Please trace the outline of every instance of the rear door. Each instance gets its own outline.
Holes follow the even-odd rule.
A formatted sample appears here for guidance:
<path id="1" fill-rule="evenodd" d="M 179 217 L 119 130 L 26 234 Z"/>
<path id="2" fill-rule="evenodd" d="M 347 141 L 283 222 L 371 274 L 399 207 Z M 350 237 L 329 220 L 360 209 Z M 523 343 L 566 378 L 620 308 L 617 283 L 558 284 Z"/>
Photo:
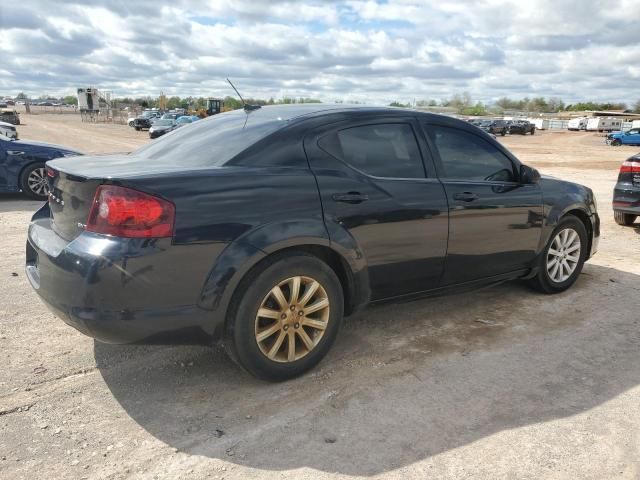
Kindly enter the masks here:
<path id="1" fill-rule="evenodd" d="M 355 240 L 367 262 L 373 300 L 426 290 L 440 286 L 443 269 L 448 231 L 447 202 L 443 187 L 436 177 L 431 158 L 421 158 L 428 151 L 422 135 L 417 135 L 419 126 L 412 117 L 362 118 L 356 122 L 343 122 L 318 129 L 305 138 L 305 148 L 319 187 L 326 222 L 330 235 L 346 231 Z"/>
<path id="2" fill-rule="evenodd" d="M 468 128 L 457 128 L 455 124 L 429 122 L 424 128 L 434 155 L 437 170 L 446 192 L 449 208 L 449 237 L 444 279 L 446 285 L 476 280 L 528 268 L 534 259 L 540 239 L 543 215 L 542 196 L 540 186 L 536 184 L 520 184 L 519 179 L 518 164 L 483 134 L 477 134 Z"/>

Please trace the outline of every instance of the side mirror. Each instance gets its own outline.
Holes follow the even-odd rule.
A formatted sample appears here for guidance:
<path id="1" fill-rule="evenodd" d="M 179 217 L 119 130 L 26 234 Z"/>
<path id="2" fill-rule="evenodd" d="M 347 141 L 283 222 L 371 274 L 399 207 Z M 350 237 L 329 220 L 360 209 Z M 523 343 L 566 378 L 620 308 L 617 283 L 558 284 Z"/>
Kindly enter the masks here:
<path id="1" fill-rule="evenodd" d="M 534 168 L 530 167 L 526 165 L 521 165 L 520 172 L 520 180 L 522 184 L 534 184 L 538 183 L 540 179 L 540 175 L 539 171 Z"/>

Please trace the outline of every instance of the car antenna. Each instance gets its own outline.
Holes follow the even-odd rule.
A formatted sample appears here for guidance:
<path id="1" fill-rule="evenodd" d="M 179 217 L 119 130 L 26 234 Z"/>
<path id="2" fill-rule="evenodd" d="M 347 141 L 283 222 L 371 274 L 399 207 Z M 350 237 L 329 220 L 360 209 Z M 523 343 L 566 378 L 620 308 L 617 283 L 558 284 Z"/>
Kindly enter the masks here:
<path id="1" fill-rule="evenodd" d="M 253 111 L 262 108 L 260 107 L 262 106 L 258 105 L 247 104 L 239 92 L 230 80 L 227 78 L 226 80 L 231 86 L 234 90 L 240 99 L 243 105 L 243 109 L 247 112 Z"/>

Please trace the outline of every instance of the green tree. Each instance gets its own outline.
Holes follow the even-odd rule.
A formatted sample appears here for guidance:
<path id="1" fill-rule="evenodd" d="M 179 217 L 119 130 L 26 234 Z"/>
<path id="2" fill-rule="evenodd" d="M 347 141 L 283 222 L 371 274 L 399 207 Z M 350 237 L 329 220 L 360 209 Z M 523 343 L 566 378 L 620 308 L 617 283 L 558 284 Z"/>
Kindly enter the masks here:
<path id="1" fill-rule="evenodd" d="M 77 96 L 70 95 L 63 97 L 63 103 L 67 105 L 77 105 L 78 103 L 78 101 Z"/>

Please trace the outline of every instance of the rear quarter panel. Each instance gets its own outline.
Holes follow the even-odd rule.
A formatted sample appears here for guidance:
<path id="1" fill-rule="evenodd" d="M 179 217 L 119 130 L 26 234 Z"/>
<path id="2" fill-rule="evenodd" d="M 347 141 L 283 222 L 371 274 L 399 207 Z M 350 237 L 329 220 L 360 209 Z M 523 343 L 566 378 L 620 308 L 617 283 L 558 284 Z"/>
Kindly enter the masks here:
<path id="1" fill-rule="evenodd" d="M 273 250 L 298 244 L 329 243 L 322 217 L 322 210 L 314 175 L 306 168 L 282 167 L 223 167 L 194 174 L 185 173 L 169 178 L 157 177 L 137 178 L 132 187 L 160 195 L 173 201 L 176 207 L 176 220 L 173 247 L 182 249 L 182 259 L 175 264 L 177 281 L 187 282 L 199 296 L 198 304 L 208 310 L 226 306 L 230 295 L 244 273 L 254 264 Z M 180 264 L 184 260 L 188 265 L 199 261 L 200 267 L 190 273 L 181 271 Z M 183 248 L 192 245 L 205 246 L 197 249 Z M 117 182 L 127 187 L 130 182 Z"/>

